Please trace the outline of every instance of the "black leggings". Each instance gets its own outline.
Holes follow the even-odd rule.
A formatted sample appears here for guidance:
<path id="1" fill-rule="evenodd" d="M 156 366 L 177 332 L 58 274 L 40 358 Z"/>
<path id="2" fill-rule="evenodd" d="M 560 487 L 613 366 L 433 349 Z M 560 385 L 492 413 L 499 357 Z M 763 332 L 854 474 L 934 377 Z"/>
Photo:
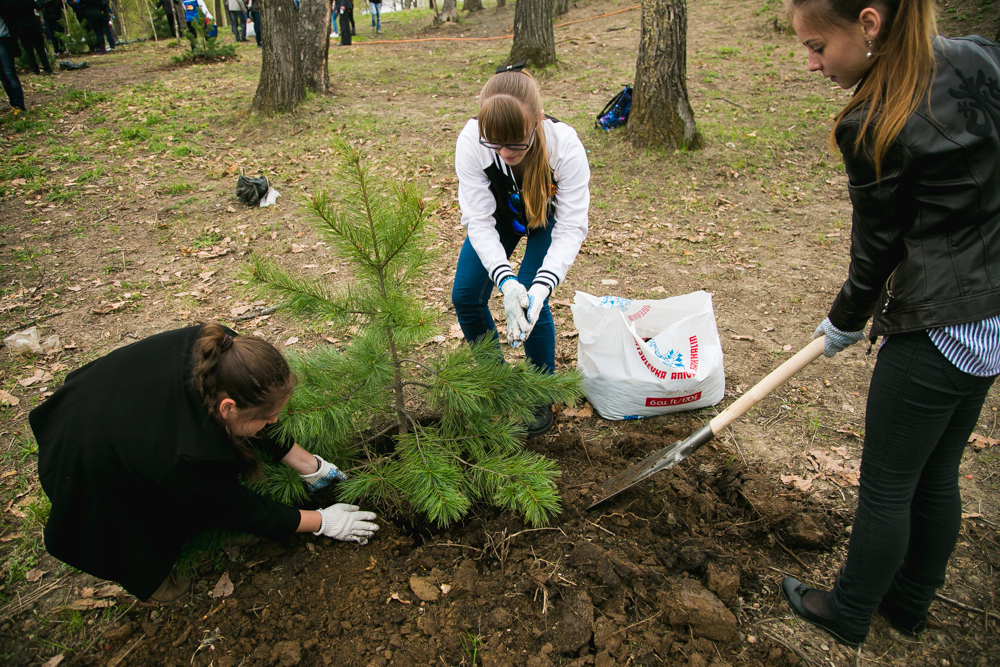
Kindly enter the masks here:
<path id="1" fill-rule="evenodd" d="M 827 601 L 832 615 L 847 631 L 861 635 L 867 634 L 874 613 L 882 601 L 913 618 L 924 617 L 938 587 L 944 584 L 947 564 L 959 534 L 961 519 L 961 500 L 958 479 L 960 461 L 969 437 L 975 427 L 988 392 L 996 378 L 981 378 L 961 372 L 940 353 L 925 331 L 892 336 L 878 354 L 868 396 L 858 504 L 846 562 Z"/>

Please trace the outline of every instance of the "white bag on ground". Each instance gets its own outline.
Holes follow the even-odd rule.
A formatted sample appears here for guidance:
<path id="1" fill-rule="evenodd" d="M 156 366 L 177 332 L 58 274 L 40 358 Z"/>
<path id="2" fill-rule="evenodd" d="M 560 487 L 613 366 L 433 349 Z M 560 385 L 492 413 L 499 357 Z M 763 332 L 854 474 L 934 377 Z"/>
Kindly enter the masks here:
<path id="1" fill-rule="evenodd" d="M 600 415 L 607 419 L 633 419 L 716 405 L 724 396 L 725 386 L 723 355 L 709 293 L 701 291 L 661 300 L 631 300 L 614 296 L 597 297 L 577 291 L 572 308 L 575 326 L 579 330 L 577 367 L 584 375 L 583 388 L 587 398 Z"/>

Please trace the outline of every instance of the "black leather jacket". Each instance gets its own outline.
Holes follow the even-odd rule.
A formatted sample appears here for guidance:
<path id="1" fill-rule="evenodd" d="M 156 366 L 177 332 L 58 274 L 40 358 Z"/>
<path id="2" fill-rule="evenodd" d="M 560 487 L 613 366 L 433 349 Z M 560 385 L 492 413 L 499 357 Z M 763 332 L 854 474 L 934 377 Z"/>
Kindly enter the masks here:
<path id="1" fill-rule="evenodd" d="M 873 162 L 863 149 L 856 154 L 853 147 L 864 117 L 859 109 L 840 122 L 835 135 L 844 156 L 853 210 L 850 274 L 828 313 L 832 324 L 843 331 L 860 331 L 874 313 L 871 337 L 977 321 L 1000 314 L 1000 46 L 982 37 L 975 36 L 957 39 L 935 38 L 937 66 L 929 97 L 908 120 L 883 160 L 880 180 L 876 180 Z"/>

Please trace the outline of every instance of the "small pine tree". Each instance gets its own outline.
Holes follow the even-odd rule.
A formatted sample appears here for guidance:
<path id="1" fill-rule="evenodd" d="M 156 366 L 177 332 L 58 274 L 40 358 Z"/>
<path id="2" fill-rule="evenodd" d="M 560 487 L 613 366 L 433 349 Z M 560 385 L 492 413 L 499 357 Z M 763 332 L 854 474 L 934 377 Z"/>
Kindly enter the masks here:
<path id="1" fill-rule="evenodd" d="M 352 342 L 341 351 L 326 345 L 307 353 L 291 353 L 288 360 L 300 381 L 278 425 L 283 435 L 350 471 L 350 478 L 338 486 L 343 501 L 366 501 L 392 513 L 420 512 L 442 527 L 462 518 L 476 502 L 519 512 L 533 525 L 542 525 L 561 510 L 554 480 L 560 473 L 553 462 L 524 448 L 524 422 L 532 417 L 534 405 L 559 401 L 572 402 L 581 396 L 576 370 L 545 374 L 524 361 L 506 364 L 495 341 L 484 341 L 419 360 L 413 356 L 435 330 L 433 313 L 424 307 L 418 291 L 433 259 L 427 245 L 425 205 L 412 186 L 388 188 L 373 178 L 358 151 L 341 145 L 344 162 L 337 181 L 345 185 L 345 205 L 336 207 L 325 192 L 307 204 L 321 236 L 353 267 L 353 283 L 339 293 L 321 280 L 298 279 L 262 257 L 253 257 L 245 275 L 250 293 L 281 299 L 280 309 L 307 321 L 330 322 L 340 330 L 352 332 Z M 266 469 L 267 481 L 259 487 L 277 500 L 289 503 L 306 497 L 299 477 L 284 465 Z"/>
<path id="2" fill-rule="evenodd" d="M 84 27 L 78 20 L 75 13 L 67 8 L 64 14 L 66 21 L 66 33 L 57 33 L 64 44 L 67 51 L 73 55 L 78 55 L 86 53 L 96 48 L 97 40 L 96 35 L 89 29 Z"/>
<path id="3" fill-rule="evenodd" d="M 197 20 L 192 23 L 193 32 L 189 30 L 186 34 L 191 46 L 191 51 L 172 58 L 174 64 L 181 64 L 198 61 L 211 61 L 236 56 L 236 48 L 234 44 L 222 45 L 217 43 L 218 38 L 217 27 L 215 36 L 208 36 L 206 26 L 206 18 L 199 7 Z"/>

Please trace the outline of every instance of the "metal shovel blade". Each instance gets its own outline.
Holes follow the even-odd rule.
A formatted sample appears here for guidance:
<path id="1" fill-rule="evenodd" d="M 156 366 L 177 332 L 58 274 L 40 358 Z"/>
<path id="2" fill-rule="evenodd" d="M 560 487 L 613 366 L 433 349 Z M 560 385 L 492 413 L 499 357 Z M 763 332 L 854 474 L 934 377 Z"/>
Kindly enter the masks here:
<path id="1" fill-rule="evenodd" d="M 602 488 L 604 495 L 587 509 L 591 509 L 659 471 L 670 468 L 710 441 L 730 423 L 739 417 L 821 354 L 824 349 L 824 339 L 821 335 L 785 362 L 744 394 L 738 400 L 700 429 L 684 440 L 652 453 L 642 460 L 606 481 Z"/>

